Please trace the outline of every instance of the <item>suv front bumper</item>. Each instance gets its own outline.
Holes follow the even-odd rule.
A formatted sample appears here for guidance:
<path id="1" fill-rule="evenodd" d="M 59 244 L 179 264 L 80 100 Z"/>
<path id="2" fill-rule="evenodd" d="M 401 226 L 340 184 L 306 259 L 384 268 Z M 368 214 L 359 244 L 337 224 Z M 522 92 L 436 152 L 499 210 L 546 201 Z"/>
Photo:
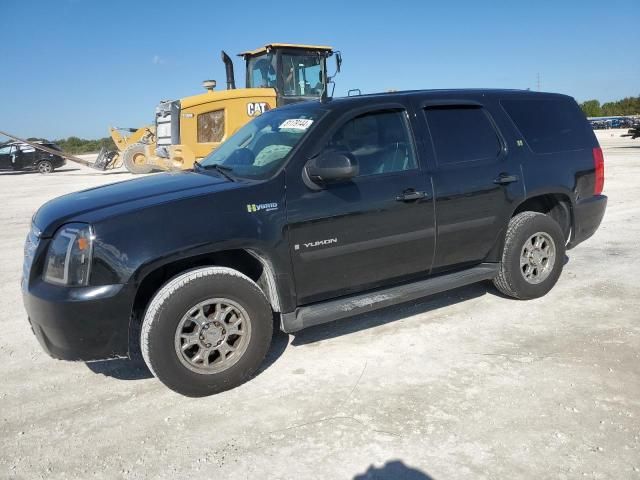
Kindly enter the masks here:
<path id="1" fill-rule="evenodd" d="M 598 228 L 604 216 L 608 198 L 604 195 L 594 195 L 595 196 L 576 202 L 573 212 L 574 226 L 571 240 L 567 246 L 568 249 L 572 248 L 592 236 Z"/>
<path id="2" fill-rule="evenodd" d="M 48 284 L 40 280 L 35 280 L 25 289 L 23 284 L 23 300 L 33 332 L 46 352 L 55 359 L 88 361 L 122 357 L 128 355 L 128 330 L 132 304 L 125 285 L 111 285 L 88 287 L 63 287 Z"/>

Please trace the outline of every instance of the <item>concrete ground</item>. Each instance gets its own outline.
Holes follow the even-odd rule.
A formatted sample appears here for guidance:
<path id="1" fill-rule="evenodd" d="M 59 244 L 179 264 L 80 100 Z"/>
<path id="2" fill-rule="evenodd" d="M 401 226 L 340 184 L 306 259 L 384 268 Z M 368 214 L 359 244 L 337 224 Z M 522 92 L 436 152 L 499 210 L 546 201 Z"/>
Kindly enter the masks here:
<path id="1" fill-rule="evenodd" d="M 87 365 L 52 360 L 43 352 L 29 328 L 20 295 L 22 247 L 32 213 L 45 201 L 67 192 L 129 178 L 127 173 L 104 174 L 71 165 L 52 175 L 0 173 L 0 400 L 0 478 L 150 478 L 309 479 L 396 478 L 425 479 L 545 478 L 640 479 L 640 140 L 621 139 L 616 131 L 598 132 L 606 153 L 606 192 L 611 198 L 605 220 L 595 236 L 571 252 L 560 282 L 548 296 L 531 302 L 502 299 L 490 285 L 475 285 L 381 312 L 315 328 L 290 336 L 278 333 L 264 368 L 252 381 L 229 392 L 202 399 L 188 399 L 171 392 L 140 367 L 125 360 Z"/>

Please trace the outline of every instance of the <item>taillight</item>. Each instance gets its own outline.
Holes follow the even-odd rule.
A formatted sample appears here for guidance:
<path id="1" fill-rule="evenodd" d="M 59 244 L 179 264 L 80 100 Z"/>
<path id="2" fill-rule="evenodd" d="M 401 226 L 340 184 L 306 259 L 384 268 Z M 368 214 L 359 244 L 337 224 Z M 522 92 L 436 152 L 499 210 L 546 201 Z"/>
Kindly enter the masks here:
<path id="1" fill-rule="evenodd" d="M 595 170 L 595 176 L 594 195 L 598 195 L 602 193 L 604 185 L 604 158 L 602 150 L 600 147 L 594 147 L 593 150 L 593 154 Z"/>

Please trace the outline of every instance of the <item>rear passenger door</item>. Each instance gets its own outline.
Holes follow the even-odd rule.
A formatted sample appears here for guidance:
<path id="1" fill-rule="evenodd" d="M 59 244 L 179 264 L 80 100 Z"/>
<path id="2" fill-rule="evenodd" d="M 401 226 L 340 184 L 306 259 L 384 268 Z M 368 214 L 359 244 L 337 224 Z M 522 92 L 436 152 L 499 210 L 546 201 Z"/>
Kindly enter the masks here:
<path id="1" fill-rule="evenodd" d="M 426 276 L 431 266 L 434 246 L 433 210 L 430 183 L 420 168 L 407 113 L 403 105 L 396 108 L 372 109 L 350 115 L 338 121 L 328 134 L 328 142 L 320 149 L 345 151 L 357 160 L 360 174 L 352 180 L 328 185 L 322 190 L 312 191 L 302 182 L 302 168 L 307 159 L 287 172 L 287 210 L 289 229 L 290 252 L 295 276 L 298 305 L 306 304 L 386 285 L 417 276 Z"/>
<path id="2" fill-rule="evenodd" d="M 481 104 L 470 101 L 458 101 L 447 103 L 419 103 L 417 111 L 417 118 L 424 123 L 431 135 L 422 146 L 431 150 L 432 163 L 429 170 L 434 190 L 437 236 L 436 249 L 432 272 L 436 273 L 457 267 L 468 266 L 483 261 L 504 231 L 514 200 L 522 195 L 523 184 L 519 164 L 510 157 L 506 142 L 489 111 Z"/>

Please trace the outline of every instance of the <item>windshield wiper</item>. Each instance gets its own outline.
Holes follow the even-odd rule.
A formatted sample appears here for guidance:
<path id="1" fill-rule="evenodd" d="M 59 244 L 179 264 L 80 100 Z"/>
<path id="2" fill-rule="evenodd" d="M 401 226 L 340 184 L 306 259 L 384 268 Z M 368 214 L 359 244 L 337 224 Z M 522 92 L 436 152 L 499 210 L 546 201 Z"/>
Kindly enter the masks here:
<path id="1" fill-rule="evenodd" d="M 198 167 L 207 170 L 211 169 L 215 170 L 227 179 L 232 182 L 236 181 L 232 175 L 229 174 L 234 170 L 230 167 L 217 164 L 204 165 L 198 163 Z"/>

